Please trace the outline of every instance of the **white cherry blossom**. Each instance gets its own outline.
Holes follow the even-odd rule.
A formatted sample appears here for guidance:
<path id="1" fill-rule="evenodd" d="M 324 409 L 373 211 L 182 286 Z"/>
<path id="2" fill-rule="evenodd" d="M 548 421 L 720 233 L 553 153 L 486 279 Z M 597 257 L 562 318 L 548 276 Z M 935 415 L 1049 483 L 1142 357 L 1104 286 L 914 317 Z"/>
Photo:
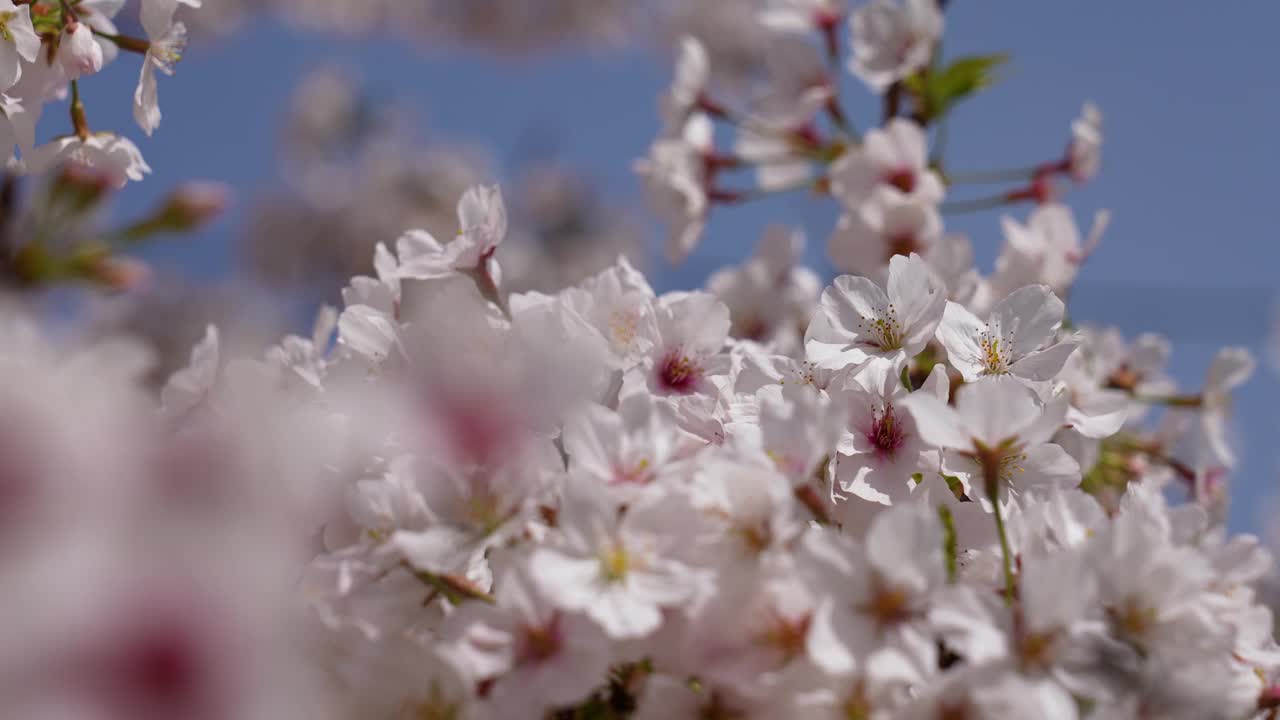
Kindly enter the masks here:
<path id="1" fill-rule="evenodd" d="M 65 163 L 79 164 L 106 173 L 116 187 L 122 187 L 130 181 L 139 182 L 152 170 L 133 141 L 113 133 L 102 132 L 92 134 L 85 138 L 72 135 L 60 138 L 36 147 L 26 157 L 28 169 L 38 172 L 46 172 Z"/>
<path id="2" fill-rule="evenodd" d="M 613 504 L 605 501 L 601 489 L 580 484 L 569 485 L 562 502 L 558 520 L 561 530 L 558 541 L 536 549 L 528 562 L 533 579 L 554 605 L 566 611 L 585 613 L 613 639 L 639 638 L 659 629 L 663 608 L 673 608 L 695 600 L 705 583 L 698 571 L 676 557 L 679 548 L 695 533 L 699 524 L 688 501 L 670 492 L 636 503 L 620 518 Z"/>
<path id="3" fill-rule="evenodd" d="M 833 194 L 852 210 L 858 209 L 879 191 L 895 193 L 928 205 L 936 205 L 944 198 L 945 191 L 941 178 L 929 166 L 927 138 L 923 129 L 913 121 L 903 118 L 893 118 L 882 128 L 870 129 L 864 136 L 861 146 L 850 148 L 832 165 L 831 174 Z"/>
<path id="4" fill-rule="evenodd" d="M 677 136 L 660 138 L 651 146 L 648 157 L 636 163 L 635 170 L 645 181 L 648 196 L 654 209 L 670 227 L 666 250 L 667 258 L 672 262 L 683 260 L 694 248 L 701 238 L 709 207 L 706 183 L 705 157 L 712 147 L 712 126 L 709 118 L 702 114 L 695 113 L 685 122 Z"/>
<path id="5" fill-rule="evenodd" d="M 0 87 L 7 91 L 19 80 L 23 71 L 23 63 L 34 63 L 39 52 L 41 43 L 32 23 L 29 4 L 18 5 L 11 0 L 0 0 Z"/>
<path id="6" fill-rule="evenodd" d="M 942 34 L 944 23 L 943 16 L 935 0 L 874 0 L 855 9 L 850 18 L 854 51 L 849 68 L 875 92 L 882 92 L 889 86 L 928 64 L 935 44 Z"/>
<path id="7" fill-rule="evenodd" d="M 1032 382 L 1042 382 L 1054 379 L 1078 344 L 1074 341 L 1057 341 L 1056 332 L 1061 326 L 1065 312 L 1064 304 L 1045 286 L 1027 286 L 1015 291 L 994 306 L 985 323 L 958 303 L 948 302 L 936 335 L 948 353 L 948 359 L 969 382 L 982 377 L 1010 376 Z"/>
<path id="8" fill-rule="evenodd" d="M 75 22 L 67 25 L 59 41 L 57 58 L 68 81 L 78 80 L 83 76 L 97 73 L 102 69 L 104 62 L 102 48 L 96 40 L 90 27 L 82 23 Z"/>
<path id="9" fill-rule="evenodd" d="M 897 256 L 891 258 L 887 282 L 883 288 L 865 277 L 844 275 L 837 278 L 832 286 L 823 291 L 819 308 L 805 335 L 805 350 L 810 360 L 828 367 L 842 367 L 874 357 L 896 361 L 919 353 L 939 326 L 947 302 L 943 291 L 921 258 L 913 254 L 907 257 Z"/>
<path id="10" fill-rule="evenodd" d="M 1006 495 L 1075 485 L 1080 480 L 1080 468 L 1060 446 L 1047 442 L 1065 421 L 1066 403 L 1059 400 L 1042 405 L 1032 391 L 1021 384 L 1004 378 L 986 378 L 957 389 L 955 408 L 950 407 L 930 393 L 916 393 L 902 402 L 913 417 L 919 432 L 926 442 L 948 451 L 943 460 L 943 470 L 962 473 L 974 479 L 974 485 L 984 490 L 986 499 L 996 503 L 996 493 L 1002 500 Z"/>
<path id="11" fill-rule="evenodd" d="M 928 262 L 934 254 L 934 250 L 942 241 L 942 224 L 940 215 L 934 207 L 926 203 L 899 197 L 896 193 L 881 192 L 875 194 L 857 210 L 842 216 L 828 242 L 828 253 L 839 270 L 880 280 L 885 276 L 889 261 L 895 256 L 908 256 L 915 252 Z"/>

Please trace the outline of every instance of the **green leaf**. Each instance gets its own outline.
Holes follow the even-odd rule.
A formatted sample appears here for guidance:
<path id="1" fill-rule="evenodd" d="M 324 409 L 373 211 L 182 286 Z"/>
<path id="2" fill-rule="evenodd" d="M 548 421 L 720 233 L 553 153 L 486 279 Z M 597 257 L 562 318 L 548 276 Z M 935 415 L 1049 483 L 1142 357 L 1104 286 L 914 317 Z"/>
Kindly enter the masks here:
<path id="1" fill-rule="evenodd" d="M 994 70 L 1008 61 L 1007 54 L 999 54 L 964 56 L 944 68 L 936 67 L 920 71 L 904 80 L 904 84 L 916 100 L 918 117 L 926 123 L 942 117 L 959 101 L 995 83 L 997 79 Z"/>
<path id="2" fill-rule="evenodd" d="M 965 491 L 963 484 L 959 478 L 955 476 L 938 473 L 942 477 L 957 500 L 964 502 L 971 501 Z"/>
<path id="3" fill-rule="evenodd" d="M 938 75 L 939 88 L 946 96 L 957 99 L 989 86 L 996 81 L 992 71 L 997 67 L 1007 62 L 1008 56 L 1004 54 L 991 54 L 993 55 L 970 56 L 959 58 Z"/>

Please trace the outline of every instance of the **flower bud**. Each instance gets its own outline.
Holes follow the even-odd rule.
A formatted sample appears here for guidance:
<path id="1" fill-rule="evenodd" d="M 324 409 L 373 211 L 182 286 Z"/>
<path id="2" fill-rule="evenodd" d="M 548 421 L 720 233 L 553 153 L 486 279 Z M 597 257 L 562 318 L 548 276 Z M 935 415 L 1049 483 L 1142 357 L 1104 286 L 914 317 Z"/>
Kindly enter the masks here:
<path id="1" fill-rule="evenodd" d="M 157 218 L 166 229 L 180 232 L 194 230 L 205 224 L 223 212 L 230 203 L 230 192 L 227 186 L 219 183 L 195 181 L 186 183 L 175 189 L 157 214 Z"/>
<path id="2" fill-rule="evenodd" d="M 83 213 L 97 206 L 115 186 L 114 179 L 110 174 L 76 163 L 70 163 L 63 166 L 51 184 L 51 193 L 56 204 L 64 205 L 76 214 Z"/>
<path id="3" fill-rule="evenodd" d="M 89 27 L 80 22 L 71 22 L 65 27 L 57 57 L 69 80 L 75 80 L 82 76 L 100 71 L 104 62 L 102 48 L 95 39 Z"/>
<path id="4" fill-rule="evenodd" d="M 122 241 L 132 244 L 143 242 L 163 233 L 183 233 L 195 230 L 211 220 L 223 211 L 229 203 L 230 192 L 225 185 L 211 182 L 190 182 L 178 187 L 149 215 L 118 232 L 118 236 Z"/>
<path id="5" fill-rule="evenodd" d="M 151 274 L 150 268 L 141 261 L 132 258 L 104 255 L 94 259 L 86 268 L 86 279 L 110 291 L 122 292 L 141 288 L 149 282 Z"/>

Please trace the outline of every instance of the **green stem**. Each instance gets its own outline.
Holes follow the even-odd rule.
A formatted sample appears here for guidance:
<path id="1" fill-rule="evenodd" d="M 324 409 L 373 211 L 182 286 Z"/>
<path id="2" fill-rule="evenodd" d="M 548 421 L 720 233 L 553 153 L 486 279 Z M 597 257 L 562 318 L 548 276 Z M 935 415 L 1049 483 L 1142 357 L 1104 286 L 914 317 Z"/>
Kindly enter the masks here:
<path id="1" fill-rule="evenodd" d="M 124 247 L 138 245 L 167 230 L 168 226 L 156 218 L 147 218 L 133 223 L 117 230 L 108 233 L 107 238 L 114 245 Z"/>
<path id="2" fill-rule="evenodd" d="M 83 140 L 88 140 L 90 133 L 84 106 L 80 94 L 78 80 L 73 80 L 70 82 L 71 94 L 71 100 L 70 111 L 72 124 L 75 134 Z"/>
<path id="3" fill-rule="evenodd" d="M 1011 552 L 1003 517 L 1002 505 L 998 493 L 998 484 L 987 481 L 987 493 L 994 505 L 994 511 L 995 521 L 1001 545 L 1005 586 L 1005 600 L 1007 605 L 1012 607 L 1014 600 L 1014 578 L 1012 568 Z"/>

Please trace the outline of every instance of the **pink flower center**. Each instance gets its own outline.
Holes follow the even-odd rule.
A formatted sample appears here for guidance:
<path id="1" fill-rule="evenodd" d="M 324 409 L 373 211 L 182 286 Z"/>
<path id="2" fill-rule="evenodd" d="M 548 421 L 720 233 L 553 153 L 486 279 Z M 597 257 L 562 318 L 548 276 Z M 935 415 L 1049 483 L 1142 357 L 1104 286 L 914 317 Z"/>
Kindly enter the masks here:
<path id="1" fill-rule="evenodd" d="M 662 387 L 670 393 L 679 394 L 691 394 L 696 392 L 703 376 L 703 370 L 694 360 L 686 355 L 679 349 L 666 355 L 658 365 L 658 378 Z"/>
<path id="2" fill-rule="evenodd" d="M 526 626 L 522 627 L 517 655 L 517 664 L 537 664 L 550 660 L 561 652 L 563 639 L 560 624 L 560 617 L 557 612 L 547 624 L 539 626 Z"/>
<path id="3" fill-rule="evenodd" d="M 197 685 L 198 671 L 196 659 L 184 639 L 178 636 L 169 637 L 158 635 L 147 639 L 134 649 L 127 661 L 131 669 L 132 688 L 140 695 L 155 701 L 168 702 L 180 702 L 182 698 L 189 697 Z"/>
<path id="4" fill-rule="evenodd" d="M 893 459 L 898 451 L 905 443 L 907 437 L 901 422 L 896 416 L 892 405 L 886 405 L 882 411 L 875 413 L 871 424 L 864 434 L 866 438 L 875 449 L 875 453 L 879 459 Z"/>
<path id="5" fill-rule="evenodd" d="M 129 717 L 214 717 L 214 711 L 221 703 L 221 684 L 211 637 L 202 637 L 203 633 L 189 623 L 194 619 L 171 615 L 172 609 L 149 608 L 149 616 L 140 619 L 141 625 L 126 620 L 125 634 L 103 649 L 105 653 L 94 657 L 95 663 L 101 663 L 98 677 L 106 683 L 101 687 L 109 703 L 131 710 Z"/>
<path id="6" fill-rule="evenodd" d="M 914 171 L 908 168 L 903 168 L 892 171 L 884 177 L 884 182 L 889 185 L 907 194 L 911 193 L 915 188 L 917 180 Z"/>
<path id="7" fill-rule="evenodd" d="M 906 232 L 892 236 L 887 239 L 885 262 L 895 256 L 908 256 L 912 253 L 920 250 L 920 244 L 913 233 Z"/>
<path id="8" fill-rule="evenodd" d="M 741 322 L 739 330 L 735 335 L 739 338 L 761 342 L 767 339 L 771 329 L 770 325 L 762 318 L 758 316 L 751 316 Z"/>
<path id="9" fill-rule="evenodd" d="M 429 396 L 430 410 L 450 448 L 460 459 L 479 465 L 487 464 L 510 446 L 516 434 L 516 422 L 506 410 L 490 398 L 441 388 Z"/>

